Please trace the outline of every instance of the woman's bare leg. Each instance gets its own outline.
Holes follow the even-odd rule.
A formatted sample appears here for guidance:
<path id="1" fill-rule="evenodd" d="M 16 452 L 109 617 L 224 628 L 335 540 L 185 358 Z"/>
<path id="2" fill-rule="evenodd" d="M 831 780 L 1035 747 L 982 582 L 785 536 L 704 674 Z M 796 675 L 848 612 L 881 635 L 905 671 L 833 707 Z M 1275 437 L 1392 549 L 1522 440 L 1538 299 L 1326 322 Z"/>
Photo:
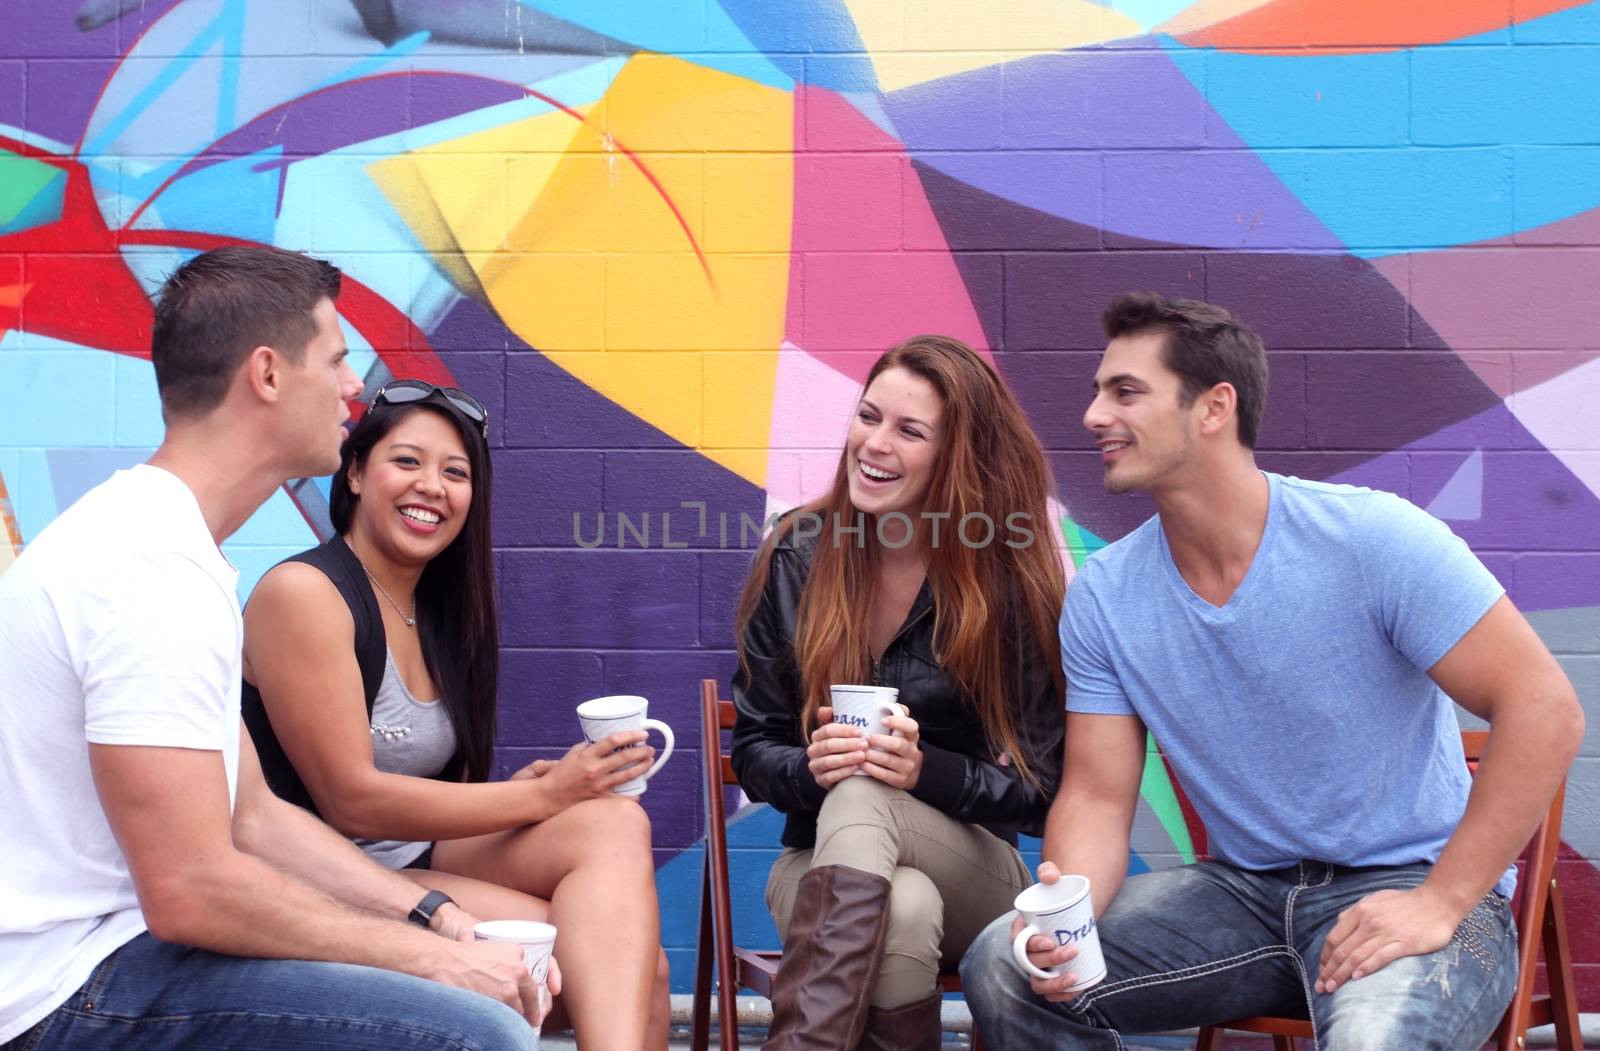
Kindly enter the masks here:
<path id="1" fill-rule="evenodd" d="M 588 1050 L 665 1048 L 670 1017 L 659 938 L 659 919 L 648 818 L 636 801 L 621 796 L 582 802 L 537 825 L 473 838 L 438 842 L 432 855 L 435 869 L 493 883 L 550 901 L 549 920 L 559 928 L 556 954 L 563 975 L 565 1007 L 581 1044 Z M 618 1010 L 618 1004 L 635 1004 L 635 1010 Z"/>
<path id="2" fill-rule="evenodd" d="M 401 873 L 425 888 L 443 890 L 466 911 L 481 920 L 497 919 L 548 920 L 550 907 L 546 901 L 499 885 L 451 873 L 433 870 L 405 869 Z M 551 1003 L 551 1008 L 542 1025 L 542 1032 L 559 1032 L 571 1027 L 562 996 L 556 996 Z"/>

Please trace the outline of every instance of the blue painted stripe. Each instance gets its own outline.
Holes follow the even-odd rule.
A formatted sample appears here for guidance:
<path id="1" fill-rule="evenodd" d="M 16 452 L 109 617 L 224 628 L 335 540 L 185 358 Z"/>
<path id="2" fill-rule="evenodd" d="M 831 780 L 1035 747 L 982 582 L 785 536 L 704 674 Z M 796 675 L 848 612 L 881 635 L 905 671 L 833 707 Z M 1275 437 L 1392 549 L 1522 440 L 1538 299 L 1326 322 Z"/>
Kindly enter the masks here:
<path id="1" fill-rule="evenodd" d="M 779 69 L 750 40 L 714 0 L 654 0 L 644 4 L 622 0 L 520 0 L 525 6 L 642 49 L 659 52 L 786 91 L 794 87 L 795 78 Z"/>
<path id="2" fill-rule="evenodd" d="M 1358 255 L 1372 256 L 1445 247 L 1509 236 L 1516 230 L 1589 211 L 1600 204 L 1593 178 L 1570 178 L 1570 154 L 1532 150 L 1517 153 L 1514 175 L 1511 149 L 1491 145 L 1593 143 L 1595 136 L 1593 114 L 1600 110 L 1600 47 L 1513 45 L 1509 31 L 1500 30 L 1451 44 L 1393 52 L 1349 55 L 1312 54 L 1289 56 L 1207 51 L 1203 77 L 1183 66 L 1217 114 L 1345 245 Z M 1565 19 L 1576 34 L 1593 16 L 1593 4 L 1538 21 L 1544 34 L 1556 33 Z M 1164 47 L 1185 50 L 1178 42 L 1163 37 Z"/>

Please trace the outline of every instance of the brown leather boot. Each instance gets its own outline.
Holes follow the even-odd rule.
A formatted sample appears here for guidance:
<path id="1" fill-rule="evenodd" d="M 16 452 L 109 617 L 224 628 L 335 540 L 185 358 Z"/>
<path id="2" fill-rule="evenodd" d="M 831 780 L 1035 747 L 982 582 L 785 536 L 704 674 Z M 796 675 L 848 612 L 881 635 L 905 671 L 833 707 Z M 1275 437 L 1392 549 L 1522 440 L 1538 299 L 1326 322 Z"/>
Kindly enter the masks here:
<path id="1" fill-rule="evenodd" d="M 935 993 L 926 998 L 893 1008 L 872 1007 L 869 1011 L 866 1026 L 861 1040 L 857 1046 L 858 1051 L 925 1051 L 938 1048 L 942 1040 L 941 1006 L 942 995 Z"/>
<path id="2" fill-rule="evenodd" d="M 772 1024 L 763 1051 L 854 1051 L 866 1024 L 870 994 L 881 960 L 888 920 L 889 881 L 876 875 L 838 864 L 810 869 L 798 882 L 795 903 L 784 942 L 784 953 L 775 981 Z"/>

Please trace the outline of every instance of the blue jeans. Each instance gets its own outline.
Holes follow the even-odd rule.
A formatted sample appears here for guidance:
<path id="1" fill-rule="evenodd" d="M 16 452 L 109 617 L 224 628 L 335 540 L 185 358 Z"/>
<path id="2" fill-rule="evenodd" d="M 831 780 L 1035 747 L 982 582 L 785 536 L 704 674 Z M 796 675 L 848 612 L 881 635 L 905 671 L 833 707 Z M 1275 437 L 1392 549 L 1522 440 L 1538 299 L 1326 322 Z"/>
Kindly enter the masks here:
<path id="1" fill-rule="evenodd" d="M 1426 956 L 1400 958 L 1371 975 L 1343 984 L 1332 994 L 1314 993 L 1315 971 L 1323 942 L 1341 912 L 1373 891 L 1417 887 L 1432 867 L 1350 868 L 1309 861 L 1270 872 L 1248 872 L 1216 861 L 1145 873 L 1127 880 L 1098 926 L 1108 970 L 1105 978 L 1069 1004 L 1052 1004 L 1034 995 L 1011 958 L 1011 913 L 996 920 L 976 940 L 960 965 L 964 991 L 983 1039 L 996 1049 L 1120 1049 L 1120 1034 L 1178 1030 L 1256 1014 L 1311 1018 L 1322 1051 L 1389 1049 L 1456 1051 L 1481 1046 L 1498 1023 L 1514 989 L 1517 968 L 1515 928 L 1507 901 L 1493 891 L 1467 915 L 1447 947 Z"/>
<path id="2" fill-rule="evenodd" d="M 43 1021 L 5 1046 L 5 1051 L 168 1051 L 172 1049 L 236 1049 L 240 1051 L 292 1051 L 296 1049 L 448 1049 L 452 1051 L 531 1051 L 537 1047 L 537 1034 L 515 1010 L 486 996 L 386 970 L 344 964 L 231 957 L 161 942 L 146 933 L 138 936 L 103 961 L 82 988 Z"/>

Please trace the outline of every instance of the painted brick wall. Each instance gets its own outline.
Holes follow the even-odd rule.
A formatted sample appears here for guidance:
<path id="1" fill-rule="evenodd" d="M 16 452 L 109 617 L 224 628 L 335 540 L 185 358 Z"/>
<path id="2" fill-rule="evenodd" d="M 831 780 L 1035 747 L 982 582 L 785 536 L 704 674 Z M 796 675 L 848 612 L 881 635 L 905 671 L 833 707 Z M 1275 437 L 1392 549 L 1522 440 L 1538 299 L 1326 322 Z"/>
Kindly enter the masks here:
<path id="1" fill-rule="evenodd" d="M 186 253 L 230 239 L 312 250 L 346 269 L 346 335 L 371 386 L 403 374 L 460 382 L 490 405 L 496 461 L 495 524 L 505 625 L 504 764 L 557 754 L 578 736 L 572 703 L 603 692 L 644 692 L 678 731 L 679 753 L 650 788 L 666 931 L 680 987 L 689 979 L 702 825 L 695 682 L 731 671 L 731 608 L 748 561 L 739 526 L 816 492 L 829 475 L 861 377 L 876 352 L 916 331 L 947 331 L 991 352 L 1048 445 L 1075 561 L 1142 520 L 1147 503 L 1105 496 L 1079 421 L 1100 343 L 1095 315 L 1113 293 L 1139 287 L 1217 300 L 1258 326 L 1272 348 L 1273 380 L 1260 460 L 1271 470 L 1397 490 L 1452 524 L 1507 586 L 1578 685 L 1593 726 L 1600 727 L 1600 385 L 1600 3 L 1535 0 L 1326 5 L 1306 1 L 1066 0 L 1048 5 L 997 0 L 661 0 L 648 4 L 515 0 L 55 0 L 8 9 L 0 37 L 0 509 L 0 568 L 79 494 L 160 441 L 145 296 Z M 1600 731 L 1592 729 L 1572 776 L 1562 865 L 1585 1008 L 1600 1006 Z M 246 582 L 325 532 L 324 482 L 308 479 L 280 493 L 227 545 Z M 759 891 L 777 834 L 772 813 L 743 813 L 736 836 L 740 921 L 752 938 L 771 938 Z M 1155 784 L 1139 808 L 1136 868 L 1190 858 L 1196 835 L 1168 785 Z M 617 542 L 618 514 L 651 537 Z"/>

